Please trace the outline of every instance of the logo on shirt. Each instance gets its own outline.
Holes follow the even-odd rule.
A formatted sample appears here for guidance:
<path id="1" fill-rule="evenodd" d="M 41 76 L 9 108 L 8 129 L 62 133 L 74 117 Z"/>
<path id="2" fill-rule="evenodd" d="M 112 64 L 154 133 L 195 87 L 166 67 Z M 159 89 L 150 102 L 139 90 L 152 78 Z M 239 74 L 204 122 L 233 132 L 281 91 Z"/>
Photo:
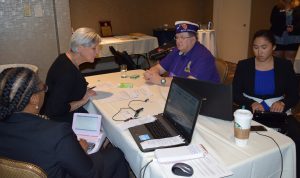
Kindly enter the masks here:
<path id="1" fill-rule="evenodd" d="M 192 62 L 190 60 L 189 62 L 185 68 L 184 71 L 190 73 L 190 67 Z"/>

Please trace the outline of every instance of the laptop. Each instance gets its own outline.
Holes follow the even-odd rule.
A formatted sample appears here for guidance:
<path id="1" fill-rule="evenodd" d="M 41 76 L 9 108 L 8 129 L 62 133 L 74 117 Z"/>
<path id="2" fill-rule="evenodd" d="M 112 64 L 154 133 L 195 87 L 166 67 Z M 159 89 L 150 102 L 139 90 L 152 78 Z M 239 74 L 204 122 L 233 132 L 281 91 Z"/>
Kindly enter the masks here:
<path id="1" fill-rule="evenodd" d="M 78 139 L 85 139 L 88 143 L 88 149 L 87 153 L 90 154 L 97 152 L 100 148 L 101 144 L 100 143 L 103 135 L 100 130 L 101 126 L 101 115 L 85 113 L 74 113 L 72 125 L 72 129 L 76 135 Z"/>
<path id="2" fill-rule="evenodd" d="M 254 120 L 266 126 L 274 129 L 280 132 L 285 132 L 287 128 L 287 121 L 288 117 L 286 113 L 278 112 L 265 112 L 255 111 L 253 115 L 253 120 Z"/>
<path id="3" fill-rule="evenodd" d="M 155 116 L 157 120 L 153 122 L 129 128 L 129 130 L 138 146 L 142 152 L 148 152 L 160 148 L 172 147 L 184 145 L 188 145 L 191 141 L 194 129 L 197 119 L 201 104 L 201 100 L 192 92 L 187 89 L 182 85 L 179 84 L 175 78 L 172 81 L 167 99 L 163 113 Z M 179 135 L 184 139 L 184 142 L 180 144 L 169 146 L 149 148 L 144 149 L 141 145 L 141 142 L 152 139 L 156 139 L 176 136 Z"/>
<path id="4" fill-rule="evenodd" d="M 234 119 L 233 116 L 233 104 L 232 85 L 222 84 L 218 84 L 206 81 L 196 80 L 195 79 L 181 78 L 177 77 L 176 79 L 178 83 L 185 86 L 190 90 L 197 94 L 198 98 L 203 98 L 200 114 L 206 116 L 228 121 L 232 121 Z"/>

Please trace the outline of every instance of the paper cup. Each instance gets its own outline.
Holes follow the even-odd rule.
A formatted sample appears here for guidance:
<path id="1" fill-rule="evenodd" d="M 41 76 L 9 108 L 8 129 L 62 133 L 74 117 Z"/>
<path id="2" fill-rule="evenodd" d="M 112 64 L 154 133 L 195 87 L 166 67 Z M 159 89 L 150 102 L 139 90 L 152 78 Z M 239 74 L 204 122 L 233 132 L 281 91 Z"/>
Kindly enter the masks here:
<path id="1" fill-rule="evenodd" d="M 248 110 L 244 109 L 239 109 L 234 112 L 234 131 L 235 143 L 239 146 L 246 146 L 248 142 L 250 130 L 252 117 L 253 117 L 252 113 Z"/>

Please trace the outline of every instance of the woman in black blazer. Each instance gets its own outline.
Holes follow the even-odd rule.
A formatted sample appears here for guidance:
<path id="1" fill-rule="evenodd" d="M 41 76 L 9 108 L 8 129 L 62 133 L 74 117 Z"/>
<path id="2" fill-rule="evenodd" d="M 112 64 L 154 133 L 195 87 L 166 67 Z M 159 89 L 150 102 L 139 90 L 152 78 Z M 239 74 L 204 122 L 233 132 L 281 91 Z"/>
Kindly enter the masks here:
<path id="1" fill-rule="evenodd" d="M 239 61 L 236 70 L 233 81 L 233 92 L 234 102 L 240 106 L 244 106 L 248 109 L 254 112 L 255 110 L 262 111 L 285 112 L 297 104 L 299 98 L 298 91 L 298 84 L 294 70 L 291 61 L 274 57 L 271 55 L 276 46 L 273 34 L 267 30 L 261 30 L 256 32 L 253 38 L 253 49 L 255 57 Z M 299 174 L 300 165 L 299 160 L 300 162 L 300 124 L 296 119 L 290 116 L 287 121 L 287 135 L 293 139 L 296 144 L 297 166 L 297 173 Z"/>
<path id="2" fill-rule="evenodd" d="M 3 71 L 0 75 L 0 156 L 22 161 L 29 162 L 37 165 L 44 170 L 49 178 L 60 178 L 68 176 L 70 177 L 91 178 L 101 177 L 102 178 L 128 178 L 128 171 L 123 154 L 119 149 L 114 148 L 96 153 L 90 157 L 86 154 L 87 144 L 83 139 L 78 142 L 76 136 L 73 132 L 70 124 L 52 121 L 45 117 L 38 115 L 40 109 L 43 103 L 45 93 L 47 90 L 47 86 L 41 82 L 36 74 L 29 69 L 23 68 L 11 68 Z"/>
<path id="3" fill-rule="evenodd" d="M 298 103 L 298 85 L 295 73 L 291 62 L 287 60 L 271 56 L 276 46 L 274 37 L 271 32 L 267 30 L 261 30 L 256 32 L 253 39 L 253 49 L 255 57 L 239 61 L 236 70 L 233 81 L 233 90 L 234 102 L 239 105 L 243 105 L 248 109 L 253 111 L 257 110 L 262 111 L 285 112 Z"/>

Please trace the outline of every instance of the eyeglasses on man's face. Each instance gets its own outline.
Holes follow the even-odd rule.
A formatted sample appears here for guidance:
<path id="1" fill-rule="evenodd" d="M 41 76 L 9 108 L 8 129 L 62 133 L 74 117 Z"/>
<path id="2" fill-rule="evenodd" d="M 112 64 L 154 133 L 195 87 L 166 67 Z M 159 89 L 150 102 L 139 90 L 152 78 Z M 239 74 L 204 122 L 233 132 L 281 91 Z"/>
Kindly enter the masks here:
<path id="1" fill-rule="evenodd" d="M 177 40 L 183 40 L 194 37 L 192 36 L 175 36 L 174 39 Z"/>

